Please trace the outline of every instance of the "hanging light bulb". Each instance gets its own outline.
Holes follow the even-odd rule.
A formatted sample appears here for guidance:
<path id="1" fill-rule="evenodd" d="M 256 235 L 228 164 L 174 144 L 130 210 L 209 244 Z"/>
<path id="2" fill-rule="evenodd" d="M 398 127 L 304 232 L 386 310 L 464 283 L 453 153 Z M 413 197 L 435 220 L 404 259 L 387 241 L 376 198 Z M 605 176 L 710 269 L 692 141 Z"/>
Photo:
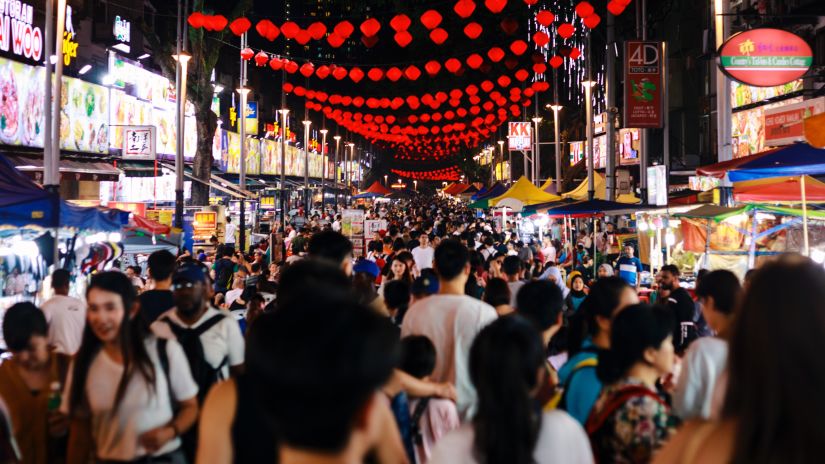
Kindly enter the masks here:
<path id="1" fill-rule="evenodd" d="M 672 231 L 672 230 L 668 229 L 665 236 L 665 241 L 667 246 L 672 247 L 675 243 L 675 236 Z"/>
<path id="2" fill-rule="evenodd" d="M 646 220 L 642 218 L 641 218 L 637 220 L 638 224 L 638 230 L 641 232 L 646 232 L 648 229 L 648 224 Z"/>

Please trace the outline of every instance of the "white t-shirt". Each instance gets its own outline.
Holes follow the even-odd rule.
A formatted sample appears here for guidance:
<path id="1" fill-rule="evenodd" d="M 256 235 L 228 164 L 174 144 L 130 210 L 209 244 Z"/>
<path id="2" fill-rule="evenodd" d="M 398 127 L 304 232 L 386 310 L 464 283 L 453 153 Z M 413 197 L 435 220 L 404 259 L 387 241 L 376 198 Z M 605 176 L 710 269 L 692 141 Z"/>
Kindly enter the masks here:
<path id="1" fill-rule="evenodd" d="M 236 224 L 227 222 L 225 228 L 225 244 L 234 244 L 235 242 Z"/>
<path id="2" fill-rule="evenodd" d="M 695 419 L 711 419 L 714 393 L 717 383 L 726 367 L 728 354 L 728 345 L 725 340 L 713 337 L 703 337 L 693 342 L 688 350 L 682 363 L 680 377 L 673 398 L 673 410 L 675 414 L 684 420 Z"/>
<path id="3" fill-rule="evenodd" d="M 580 424 L 566 413 L 562 411 L 557 410 L 543 413 L 541 426 L 533 455 L 536 464 L 555 464 L 559 463 L 570 464 L 592 464 L 594 460 L 588 437 Z M 471 424 L 467 424 L 449 434 L 437 443 L 428 464 L 474 464 L 478 462 L 474 456 L 474 430 Z"/>
<path id="4" fill-rule="evenodd" d="M 434 249 L 430 246 L 425 247 L 419 246 L 410 251 L 413 257 L 417 267 L 419 271 L 424 269 L 433 267 Z"/>
<path id="5" fill-rule="evenodd" d="M 129 461 L 145 456 L 147 452 L 138 442 L 139 435 L 147 431 L 168 424 L 174 416 L 169 396 L 170 388 L 158 356 L 156 336 L 148 336 L 144 342 L 155 371 L 155 385 L 152 389 L 138 372 L 132 375 L 116 414 L 113 408 L 119 381 L 123 372 L 123 365 L 114 361 L 102 350 L 97 353 L 89 367 L 86 380 L 85 391 L 91 415 L 91 432 L 95 443 L 96 457 L 101 460 Z M 193 399 L 199 390 L 193 379 L 182 347 L 173 338 L 166 343 L 171 381 L 171 390 L 177 401 Z M 61 411 L 65 413 L 69 412 L 69 394 L 72 384 L 72 369 L 69 370 Z M 180 447 L 180 439 L 174 438 L 153 454 L 160 455 L 172 452 Z"/>
<path id="6" fill-rule="evenodd" d="M 181 321 L 174 308 L 161 315 L 152 325 L 152 330 L 159 335 L 174 339 L 174 334 L 169 326 L 162 320 L 167 317 L 177 325 L 189 328 L 196 328 L 216 315 L 223 315 L 225 319 L 216 324 L 200 336 L 206 360 L 213 368 L 217 368 L 224 359 L 228 357 L 228 361 L 222 369 L 221 374 L 224 379 L 229 377 L 229 366 L 243 365 L 245 344 L 244 339 L 237 321 L 227 313 L 210 307 L 198 321 L 190 326 Z"/>
<path id="7" fill-rule="evenodd" d="M 456 386 L 458 411 L 462 420 L 467 420 L 473 412 L 476 401 L 476 393 L 470 379 L 468 367 L 470 348 L 477 334 L 488 324 L 497 318 L 497 314 L 492 306 L 477 299 L 464 295 L 443 295 L 439 294 L 428 297 L 413 304 L 405 315 L 401 330 L 402 337 L 410 335 L 425 335 L 432 341 L 436 349 L 436 363 L 431 378 L 437 382 L 451 382 Z"/>
<path id="8" fill-rule="evenodd" d="M 512 282 L 508 282 L 508 286 L 510 290 L 511 296 L 510 302 L 510 306 L 514 308 L 516 307 L 517 295 L 518 291 L 524 286 L 526 282 L 521 280 Z"/>
<path id="9" fill-rule="evenodd" d="M 48 338 L 50 344 L 55 346 L 57 352 L 69 355 L 75 354 L 80 346 L 85 325 L 86 305 L 79 299 L 63 295 L 56 295 L 42 304 L 41 308 L 49 324 L 49 331 Z"/>
<path id="10" fill-rule="evenodd" d="M 234 289 L 227 291 L 225 295 L 225 303 L 228 307 L 238 298 L 242 295 L 244 289 Z"/>

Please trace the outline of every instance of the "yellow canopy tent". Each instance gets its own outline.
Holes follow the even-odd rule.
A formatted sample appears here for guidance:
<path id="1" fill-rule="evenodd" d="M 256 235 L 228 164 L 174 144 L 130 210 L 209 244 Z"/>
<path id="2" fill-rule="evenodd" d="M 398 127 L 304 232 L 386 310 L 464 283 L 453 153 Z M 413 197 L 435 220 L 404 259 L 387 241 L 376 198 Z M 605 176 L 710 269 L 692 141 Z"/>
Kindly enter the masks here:
<path id="1" fill-rule="evenodd" d="M 569 192 L 563 193 L 562 197 L 566 199 L 572 199 L 578 201 L 588 200 L 588 179 L 585 179 L 574 189 Z M 606 181 L 604 177 L 597 172 L 594 172 L 594 199 L 606 200 Z M 632 204 L 638 203 L 641 201 L 632 194 L 621 194 L 617 196 L 615 201 L 619 203 Z"/>
<path id="2" fill-rule="evenodd" d="M 507 206 L 515 209 L 519 209 L 524 206 L 561 200 L 561 197 L 543 191 L 534 185 L 525 177 L 521 177 L 510 189 L 500 196 L 489 200 L 490 206 Z M 521 206 L 514 208 L 515 204 L 498 204 L 504 200 L 508 200 L 504 203 L 511 203 L 510 200 L 516 200 L 512 203 L 520 203 Z"/>
<path id="3" fill-rule="evenodd" d="M 555 190 L 555 180 L 551 178 L 549 178 L 538 188 L 541 190 L 548 193 L 553 193 Z"/>

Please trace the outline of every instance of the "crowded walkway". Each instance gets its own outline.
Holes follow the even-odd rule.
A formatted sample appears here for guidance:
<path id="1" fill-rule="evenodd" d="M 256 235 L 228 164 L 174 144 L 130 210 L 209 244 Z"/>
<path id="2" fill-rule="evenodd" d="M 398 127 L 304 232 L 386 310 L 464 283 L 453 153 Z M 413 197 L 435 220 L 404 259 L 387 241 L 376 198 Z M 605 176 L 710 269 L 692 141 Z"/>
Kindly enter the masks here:
<path id="1" fill-rule="evenodd" d="M 679 267 L 665 264 L 656 276 L 655 292 L 640 294 L 641 266 L 632 245 L 620 250 L 612 241 L 612 227 L 601 235 L 582 229 L 574 244 L 557 230 L 540 241 L 516 229 L 513 223 L 482 217 L 456 203 L 424 196 L 365 209 L 365 218 L 383 218 L 388 224 L 358 250 L 341 231 L 340 211 L 330 209 L 297 224 L 275 224 L 273 238 L 236 250 L 234 236 L 211 252 L 175 255 L 163 250 L 150 255 L 146 268 L 113 269 L 92 274 L 82 295 L 71 295 L 73 276 L 60 268 L 50 275 L 51 298 L 39 305 L 19 302 L 7 310 L 1 323 L 6 349 L 0 364 L 0 464 L 94 463 L 435 463 L 753 463 L 818 461 L 823 441 L 818 397 L 825 385 L 819 352 L 825 347 L 825 268 L 802 256 L 781 254 L 750 273 L 747 286 L 727 270 L 704 271 L 691 292 L 681 286 Z M 596 245 L 609 258 L 596 269 L 584 251 Z"/>

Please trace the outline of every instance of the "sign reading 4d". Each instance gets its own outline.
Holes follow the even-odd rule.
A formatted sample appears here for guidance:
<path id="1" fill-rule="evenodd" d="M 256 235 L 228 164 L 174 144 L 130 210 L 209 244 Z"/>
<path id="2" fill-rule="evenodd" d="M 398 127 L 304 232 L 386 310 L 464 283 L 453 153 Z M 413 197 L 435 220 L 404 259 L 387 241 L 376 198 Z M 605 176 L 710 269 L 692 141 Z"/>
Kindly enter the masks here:
<path id="1" fill-rule="evenodd" d="M 43 35 L 41 29 L 33 25 L 34 8 L 29 4 L 14 0 L 0 0 L 0 50 L 37 61 L 41 60 L 43 48 Z"/>
<path id="2" fill-rule="evenodd" d="M 662 64 L 662 43 L 653 41 L 625 41 L 624 81 L 625 81 L 624 125 L 629 128 L 659 128 L 663 126 Z"/>

